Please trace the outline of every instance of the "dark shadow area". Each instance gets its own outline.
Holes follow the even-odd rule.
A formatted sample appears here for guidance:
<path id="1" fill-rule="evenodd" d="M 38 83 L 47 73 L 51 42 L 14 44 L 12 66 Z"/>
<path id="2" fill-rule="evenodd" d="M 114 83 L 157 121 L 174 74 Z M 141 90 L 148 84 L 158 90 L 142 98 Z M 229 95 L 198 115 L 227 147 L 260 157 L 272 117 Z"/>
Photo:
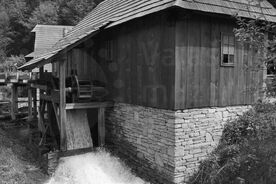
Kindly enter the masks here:
<path id="1" fill-rule="evenodd" d="M 88 116 L 88 120 L 91 134 L 93 143 L 93 147 L 97 147 L 99 146 L 98 141 L 98 110 L 96 109 L 88 109 L 87 112 Z"/>
<path id="2" fill-rule="evenodd" d="M 191 184 L 272 184 L 276 183 L 276 104 L 264 104 L 260 103 L 255 105 L 253 109 L 246 113 L 237 120 L 228 122 L 225 127 L 219 144 L 215 150 L 209 155 L 208 159 L 202 161 L 198 171 L 191 178 L 188 183 Z"/>

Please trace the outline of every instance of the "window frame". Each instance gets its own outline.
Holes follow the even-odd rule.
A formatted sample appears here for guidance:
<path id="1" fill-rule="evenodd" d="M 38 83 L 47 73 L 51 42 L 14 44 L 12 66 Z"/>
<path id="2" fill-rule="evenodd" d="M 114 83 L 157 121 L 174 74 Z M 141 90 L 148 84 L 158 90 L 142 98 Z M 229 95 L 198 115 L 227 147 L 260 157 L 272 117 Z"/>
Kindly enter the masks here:
<path id="1" fill-rule="evenodd" d="M 235 60 L 236 62 L 235 57 L 236 45 L 236 41 L 234 33 L 228 32 L 221 32 L 221 38 L 220 42 L 221 46 L 220 51 L 221 52 L 220 63 L 221 67 L 234 67 L 235 65 Z M 231 63 L 225 63 L 223 62 L 224 54 L 223 52 L 224 48 L 224 36 L 233 37 L 234 39 L 234 43 L 233 48 L 234 46 L 233 62 Z M 229 55 L 228 53 L 228 61 L 229 59 L 230 53 Z M 229 40 L 228 42 L 228 48 L 229 46 Z"/>

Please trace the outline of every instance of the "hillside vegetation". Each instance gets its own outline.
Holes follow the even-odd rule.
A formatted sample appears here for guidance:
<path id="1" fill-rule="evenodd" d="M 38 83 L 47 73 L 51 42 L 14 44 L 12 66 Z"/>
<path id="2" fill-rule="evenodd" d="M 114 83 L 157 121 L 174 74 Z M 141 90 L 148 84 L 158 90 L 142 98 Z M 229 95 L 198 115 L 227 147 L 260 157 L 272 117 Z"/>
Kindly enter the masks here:
<path id="1" fill-rule="evenodd" d="M 197 174 L 196 173 L 190 183 L 199 184 L 230 184 L 234 183 L 263 184 L 272 184 L 276 183 L 276 105 L 272 104 L 257 104 L 253 109 L 235 121 L 229 122 L 225 128 L 219 145 L 209 158 L 202 163 Z"/>
<path id="2" fill-rule="evenodd" d="M 0 127 L 0 184 L 39 184 L 45 183 L 47 177 L 40 169 L 37 162 L 34 158 L 31 151 L 27 149 L 25 145 L 19 139 L 13 136 L 21 133 L 17 132 L 13 132 L 12 135 L 4 131 Z"/>

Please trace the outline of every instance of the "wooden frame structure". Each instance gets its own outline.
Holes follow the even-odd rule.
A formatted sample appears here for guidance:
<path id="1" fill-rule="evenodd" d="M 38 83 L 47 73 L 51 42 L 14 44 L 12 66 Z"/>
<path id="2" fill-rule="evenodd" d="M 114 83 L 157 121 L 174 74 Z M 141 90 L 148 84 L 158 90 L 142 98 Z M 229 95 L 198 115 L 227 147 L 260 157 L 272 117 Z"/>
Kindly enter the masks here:
<path id="1" fill-rule="evenodd" d="M 97 117 L 98 121 L 98 146 L 105 146 L 105 109 L 113 106 L 113 103 L 104 101 L 102 102 L 94 102 L 72 103 L 66 103 L 66 94 L 67 90 L 66 85 L 66 60 L 66 54 L 63 54 L 59 59 L 58 65 L 59 85 L 59 90 L 54 89 L 44 84 L 39 83 L 31 83 L 29 90 L 29 97 L 33 96 L 31 95 L 32 88 L 38 89 L 40 92 L 40 105 L 38 115 L 38 129 L 41 131 L 42 135 L 40 143 L 41 145 L 46 139 L 46 135 L 48 132 L 52 136 L 57 137 L 54 135 L 57 130 L 58 127 L 59 139 L 61 140 L 56 140 L 55 146 L 59 141 L 59 148 L 62 152 L 66 151 L 84 149 L 89 148 L 93 148 L 93 144 L 92 137 L 90 133 L 89 124 L 87 116 L 87 109 L 98 109 L 98 115 Z M 44 74 L 43 66 L 40 69 L 40 76 L 42 79 Z M 46 113 L 50 122 L 50 123 L 45 119 Z M 29 107 L 30 117 L 31 119 L 31 111 L 32 107 Z M 55 121 L 57 126 L 53 127 L 53 122 Z"/>
<path id="2" fill-rule="evenodd" d="M 3 86 L 11 86 L 11 97 L 10 102 L 11 106 L 10 111 L 11 119 L 14 120 L 16 119 L 16 115 L 18 112 L 18 103 L 20 103 L 20 101 L 18 101 L 18 87 L 23 86 L 28 86 L 32 76 L 31 75 L 30 73 L 26 73 L 20 72 L 16 71 L 18 72 L 8 73 L 9 72 L 0 73 L 0 85 Z M 31 101 L 28 101 L 28 107 L 29 119 L 31 119 L 32 113 L 32 106 Z M 31 95 L 30 96 L 31 91 L 28 91 L 28 99 L 30 99 Z"/>

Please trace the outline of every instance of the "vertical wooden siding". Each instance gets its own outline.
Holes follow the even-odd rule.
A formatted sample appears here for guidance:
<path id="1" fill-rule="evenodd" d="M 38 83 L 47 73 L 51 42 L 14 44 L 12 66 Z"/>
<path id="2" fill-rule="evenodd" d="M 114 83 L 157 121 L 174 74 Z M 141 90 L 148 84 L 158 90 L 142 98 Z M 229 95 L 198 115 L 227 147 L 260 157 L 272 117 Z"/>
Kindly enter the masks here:
<path id="1" fill-rule="evenodd" d="M 131 22 L 110 30 L 105 31 L 88 42 L 94 42 L 93 46 L 89 49 L 85 48 L 76 48 L 68 53 L 67 77 L 72 69 L 77 69 L 78 73 L 80 79 L 97 80 L 105 83 L 109 91 L 109 98 L 118 102 L 127 103 L 152 107 L 167 109 L 174 109 L 175 53 L 175 25 L 173 20 L 169 20 L 169 15 L 163 12 L 157 14 L 148 16 L 144 18 L 135 20 Z"/>
<path id="2" fill-rule="evenodd" d="M 141 18 L 103 32 L 91 40 L 93 46 L 89 49 L 85 48 L 76 48 L 68 53 L 67 77 L 70 73 L 71 69 L 78 69 L 79 79 L 97 80 L 105 83 L 109 91 L 109 95 L 110 99 L 120 102 L 166 109 L 181 109 L 252 104 L 259 98 L 259 94 L 262 83 L 263 72 L 252 69 L 253 63 L 258 63 L 258 58 L 255 51 L 247 46 L 237 42 L 235 47 L 235 63 L 234 67 L 222 67 L 220 64 L 221 55 L 220 48 L 221 32 L 232 32 L 235 24 L 227 19 L 221 19 L 216 17 L 200 16 L 193 15 L 188 18 L 179 20 L 179 16 L 175 19 L 169 16 L 168 12 L 160 12 L 160 13 Z"/>
<path id="3" fill-rule="evenodd" d="M 243 44 L 236 42 L 235 51 L 235 62 L 234 67 L 222 67 L 220 64 L 221 51 L 220 53 L 221 46 L 220 41 L 222 32 L 233 32 L 234 25 L 234 21 L 212 17 L 205 17 L 201 16 L 192 16 L 186 19 L 178 20 L 176 24 L 176 67 L 175 96 L 175 109 L 197 108 L 215 106 L 225 106 L 251 104 L 255 102 L 259 98 L 259 94 L 262 84 L 262 71 L 261 71 L 251 67 L 259 61 L 255 50 Z"/>
<path id="4" fill-rule="evenodd" d="M 105 75 L 108 81 L 108 86 L 112 97 L 116 102 L 120 102 L 146 106 L 167 109 L 173 109 L 174 107 L 175 55 L 175 26 L 174 21 L 169 20 L 167 13 L 160 13 L 158 14 L 149 16 L 145 18 L 136 20 L 103 34 L 101 38 L 96 42 L 100 44 L 97 53 L 97 61 L 102 67 L 105 72 Z"/>

